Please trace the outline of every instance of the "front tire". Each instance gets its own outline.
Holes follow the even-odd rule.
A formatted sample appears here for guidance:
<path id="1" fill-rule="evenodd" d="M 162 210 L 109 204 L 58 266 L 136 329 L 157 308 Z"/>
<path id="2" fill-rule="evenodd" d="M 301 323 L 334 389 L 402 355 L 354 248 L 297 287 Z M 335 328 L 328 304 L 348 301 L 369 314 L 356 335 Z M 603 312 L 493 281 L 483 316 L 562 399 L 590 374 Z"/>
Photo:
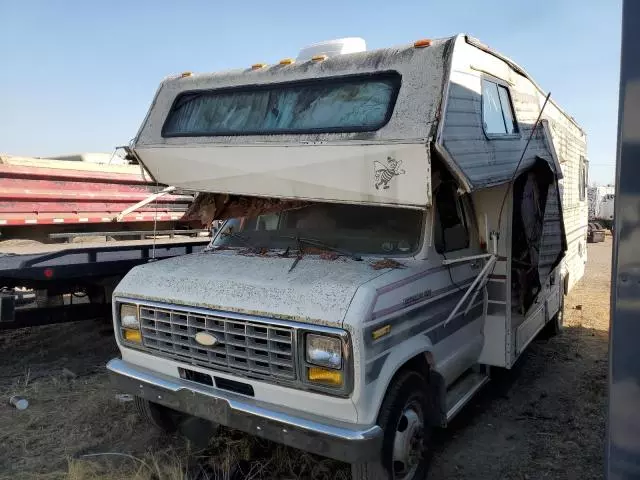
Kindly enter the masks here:
<path id="1" fill-rule="evenodd" d="M 371 462 L 352 465 L 352 480 L 372 479 L 416 480 L 425 478 L 430 464 L 432 450 L 431 448 L 432 428 L 428 423 L 429 414 L 428 383 L 422 375 L 414 371 L 406 371 L 400 373 L 389 388 L 379 414 L 377 423 L 384 431 L 383 444 L 379 462 Z"/>

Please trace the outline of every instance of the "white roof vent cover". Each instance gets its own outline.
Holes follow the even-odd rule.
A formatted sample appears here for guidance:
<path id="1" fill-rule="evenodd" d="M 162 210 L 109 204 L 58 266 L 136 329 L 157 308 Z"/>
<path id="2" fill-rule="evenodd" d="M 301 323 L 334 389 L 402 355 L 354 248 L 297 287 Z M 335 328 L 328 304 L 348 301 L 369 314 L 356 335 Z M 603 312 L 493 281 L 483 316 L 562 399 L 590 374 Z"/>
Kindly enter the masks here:
<path id="1" fill-rule="evenodd" d="M 342 54 L 346 54 L 366 51 L 366 44 L 365 40 L 359 37 L 351 37 L 325 41 L 313 44 L 305 47 L 301 49 L 296 60 L 299 62 L 307 61 L 318 55 L 326 55 L 330 57 Z"/>

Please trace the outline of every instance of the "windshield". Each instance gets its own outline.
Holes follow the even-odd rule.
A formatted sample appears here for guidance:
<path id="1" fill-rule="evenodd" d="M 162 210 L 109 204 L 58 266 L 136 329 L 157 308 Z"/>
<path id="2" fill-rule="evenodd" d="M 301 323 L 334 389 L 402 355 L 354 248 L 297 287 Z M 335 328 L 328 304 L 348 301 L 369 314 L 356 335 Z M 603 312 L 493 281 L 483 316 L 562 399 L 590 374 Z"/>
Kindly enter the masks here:
<path id="1" fill-rule="evenodd" d="M 336 249 L 356 254 L 393 256 L 412 254 L 419 249 L 424 215 L 424 211 L 395 208 L 330 204 L 317 204 L 299 209 L 253 217 L 238 218 L 227 221 L 212 242 L 213 247 L 263 248 L 276 249 L 297 248 L 300 243 L 304 244 L 305 252 L 308 245 L 316 246 L 315 250 Z"/>

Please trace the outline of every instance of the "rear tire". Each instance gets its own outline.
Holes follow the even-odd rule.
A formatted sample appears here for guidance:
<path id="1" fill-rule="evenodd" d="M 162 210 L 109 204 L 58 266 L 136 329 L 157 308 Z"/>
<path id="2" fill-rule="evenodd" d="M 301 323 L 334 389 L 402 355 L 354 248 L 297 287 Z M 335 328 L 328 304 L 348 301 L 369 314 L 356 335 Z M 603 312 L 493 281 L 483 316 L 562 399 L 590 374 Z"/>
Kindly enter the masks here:
<path id="1" fill-rule="evenodd" d="M 547 323 L 543 329 L 544 335 L 545 337 L 550 338 L 556 336 L 560 334 L 564 328 L 564 317 L 565 295 L 565 291 L 564 278 L 559 283 L 560 292 L 559 293 L 560 304 L 557 312 L 551 320 Z"/>
<path id="2" fill-rule="evenodd" d="M 178 418 L 180 414 L 173 410 L 158 404 L 151 402 L 140 397 L 134 396 L 134 406 L 139 416 L 146 422 L 153 425 L 159 429 L 167 433 L 174 433 L 177 431 L 179 423 Z"/>
<path id="3" fill-rule="evenodd" d="M 433 428 L 428 422 L 429 410 L 428 383 L 422 375 L 414 371 L 406 371 L 400 373 L 388 389 L 379 414 L 377 424 L 382 428 L 384 433 L 382 450 L 379 461 L 352 464 L 352 480 L 374 479 L 411 480 L 422 480 L 426 477 L 431 461 L 432 451 L 431 444 Z"/>

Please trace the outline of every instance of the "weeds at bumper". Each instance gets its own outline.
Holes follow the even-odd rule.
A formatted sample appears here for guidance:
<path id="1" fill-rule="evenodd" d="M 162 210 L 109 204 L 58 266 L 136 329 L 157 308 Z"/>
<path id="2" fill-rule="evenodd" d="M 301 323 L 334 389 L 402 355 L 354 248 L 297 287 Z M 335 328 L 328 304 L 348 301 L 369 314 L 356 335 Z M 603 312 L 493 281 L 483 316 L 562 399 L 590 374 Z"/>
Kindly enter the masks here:
<path id="1" fill-rule="evenodd" d="M 349 479 L 349 467 L 339 462 L 320 457 L 227 429 L 220 429 L 218 435 L 213 439 L 206 450 L 196 452 L 190 451 L 188 444 L 185 448 L 173 447 L 161 452 L 152 452 L 139 456 L 116 452 L 93 453 L 69 459 L 66 480 L 119 480 L 123 479 L 146 480 L 263 480 L 281 479 L 344 480 Z"/>

